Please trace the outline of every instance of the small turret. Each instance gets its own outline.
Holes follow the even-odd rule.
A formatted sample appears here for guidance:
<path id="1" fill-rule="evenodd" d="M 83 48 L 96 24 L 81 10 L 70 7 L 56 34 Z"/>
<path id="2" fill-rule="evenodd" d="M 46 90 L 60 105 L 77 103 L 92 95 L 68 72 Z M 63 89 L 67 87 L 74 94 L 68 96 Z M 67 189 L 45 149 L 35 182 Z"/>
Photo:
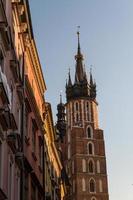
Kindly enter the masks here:
<path id="1" fill-rule="evenodd" d="M 65 111 L 65 106 L 62 102 L 62 96 L 60 93 L 60 102 L 57 106 L 57 124 L 56 125 L 57 133 L 59 136 L 59 140 L 60 138 L 61 142 L 63 142 L 63 138 L 66 132 L 66 127 L 65 114 L 66 116 Z"/>

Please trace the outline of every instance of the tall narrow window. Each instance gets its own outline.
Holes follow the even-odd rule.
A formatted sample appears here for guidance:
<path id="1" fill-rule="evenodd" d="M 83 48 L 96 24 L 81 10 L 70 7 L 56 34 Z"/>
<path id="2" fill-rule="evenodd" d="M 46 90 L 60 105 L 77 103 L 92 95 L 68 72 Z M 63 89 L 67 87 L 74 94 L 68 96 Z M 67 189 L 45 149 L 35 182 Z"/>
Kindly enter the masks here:
<path id="1" fill-rule="evenodd" d="M 79 102 L 75 102 L 74 106 L 75 108 L 74 107 L 75 113 L 75 122 L 79 122 L 80 118 L 79 107 Z"/>
<path id="2" fill-rule="evenodd" d="M 91 127 L 89 127 L 91 126 L 87 127 L 87 138 L 92 138 L 93 136 L 93 132 Z"/>
<path id="3" fill-rule="evenodd" d="M 97 173 L 100 173 L 100 162 L 101 161 L 97 160 Z"/>
<path id="4" fill-rule="evenodd" d="M 82 191 L 86 191 L 86 183 L 84 178 L 82 178 Z"/>
<path id="5" fill-rule="evenodd" d="M 70 143 L 68 146 L 68 159 L 70 159 Z"/>
<path id="6" fill-rule="evenodd" d="M 82 164 L 83 172 L 86 172 L 86 160 L 84 159 L 82 159 Z"/>
<path id="7" fill-rule="evenodd" d="M 89 121 L 90 121 L 90 115 L 91 117 L 90 108 L 90 104 L 87 100 L 86 105 L 86 120 Z"/>
<path id="8" fill-rule="evenodd" d="M 94 193 L 96 190 L 95 183 L 94 179 L 91 179 L 89 183 L 89 186 L 90 192 Z"/>
<path id="9" fill-rule="evenodd" d="M 94 153 L 94 144 L 92 143 L 88 143 L 88 154 L 93 155 Z"/>
<path id="10" fill-rule="evenodd" d="M 94 173 L 94 163 L 91 159 L 89 162 L 89 173 Z"/>
<path id="11" fill-rule="evenodd" d="M 99 180 L 99 192 L 103 192 L 102 181 L 103 180 Z"/>
<path id="12" fill-rule="evenodd" d="M 91 200 L 98 200 L 94 197 L 92 197 Z"/>

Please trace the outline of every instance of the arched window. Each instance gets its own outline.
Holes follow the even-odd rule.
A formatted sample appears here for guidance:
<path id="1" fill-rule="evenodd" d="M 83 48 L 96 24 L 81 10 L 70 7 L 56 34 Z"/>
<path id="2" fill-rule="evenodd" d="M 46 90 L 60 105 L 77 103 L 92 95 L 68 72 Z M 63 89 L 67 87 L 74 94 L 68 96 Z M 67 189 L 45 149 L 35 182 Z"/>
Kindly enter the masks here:
<path id="1" fill-rule="evenodd" d="M 89 160 L 89 166 L 88 164 L 89 169 L 89 173 L 94 173 L 94 162 L 91 160 Z"/>
<path id="2" fill-rule="evenodd" d="M 68 159 L 70 159 L 70 143 L 68 146 Z"/>
<path id="3" fill-rule="evenodd" d="M 79 107 L 79 102 L 75 102 L 74 105 L 75 118 L 75 122 L 78 122 L 80 119 L 80 114 L 79 110 L 80 112 Z"/>
<path id="4" fill-rule="evenodd" d="M 99 180 L 99 192 L 103 192 L 102 181 L 103 180 Z"/>
<path id="5" fill-rule="evenodd" d="M 94 179 L 91 179 L 89 182 L 89 188 L 90 192 L 94 193 L 96 190 L 95 182 Z"/>
<path id="6" fill-rule="evenodd" d="M 94 197 L 92 197 L 91 200 L 96 200 L 96 198 Z"/>
<path id="7" fill-rule="evenodd" d="M 85 180 L 86 179 L 82 178 L 82 191 L 86 191 L 86 185 Z"/>
<path id="8" fill-rule="evenodd" d="M 82 164 L 83 172 L 86 172 L 86 160 L 84 159 L 82 159 Z"/>
<path id="9" fill-rule="evenodd" d="M 93 155 L 94 153 L 94 144 L 89 142 L 88 145 L 88 154 Z"/>
<path id="10" fill-rule="evenodd" d="M 92 138 L 93 136 L 93 134 L 92 127 L 88 126 L 90 127 L 87 127 L 87 138 Z"/>
<path id="11" fill-rule="evenodd" d="M 91 112 L 90 109 L 90 102 L 87 101 L 86 104 L 86 120 L 89 121 L 90 121 L 90 119 L 91 113 L 89 112 Z"/>
<path id="12" fill-rule="evenodd" d="M 97 173 L 100 173 L 100 162 L 101 161 L 97 160 Z"/>

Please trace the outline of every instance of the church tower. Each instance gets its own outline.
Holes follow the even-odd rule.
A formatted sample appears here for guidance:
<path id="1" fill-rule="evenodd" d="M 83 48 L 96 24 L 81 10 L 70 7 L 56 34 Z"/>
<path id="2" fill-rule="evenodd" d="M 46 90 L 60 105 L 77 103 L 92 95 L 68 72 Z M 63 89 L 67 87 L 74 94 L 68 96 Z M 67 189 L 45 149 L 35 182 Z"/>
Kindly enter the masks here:
<path id="1" fill-rule="evenodd" d="M 77 54 L 75 57 L 76 62 L 75 77 L 74 83 L 72 83 L 70 72 L 69 71 L 68 80 L 66 84 L 66 97 L 67 101 L 65 106 L 66 108 L 66 134 L 63 132 L 61 145 L 64 165 L 66 169 L 69 179 L 71 186 L 70 190 L 65 200 L 109 200 L 108 191 L 106 164 L 105 147 L 104 143 L 103 130 L 99 129 L 98 116 L 98 109 L 97 111 L 98 104 L 96 100 L 96 84 L 92 77 L 92 73 L 90 70 L 90 76 L 88 79 L 83 62 L 83 56 L 81 52 L 79 36 L 79 32 L 77 32 L 78 38 L 78 45 Z M 62 117 L 64 120 L 64 113 L 62 116 L 57 114 L 58 119 L 60 122 Z M 61 101 L 60 106 L 64 106 Z M 60 112 L 58 108 L 58 112 Z"/>

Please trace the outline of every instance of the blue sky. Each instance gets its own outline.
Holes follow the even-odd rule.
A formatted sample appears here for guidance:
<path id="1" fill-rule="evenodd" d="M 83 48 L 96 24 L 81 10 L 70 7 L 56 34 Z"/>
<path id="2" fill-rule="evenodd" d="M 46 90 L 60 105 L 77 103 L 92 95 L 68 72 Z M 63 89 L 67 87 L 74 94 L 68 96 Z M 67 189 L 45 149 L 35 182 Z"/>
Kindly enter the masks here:
<path id="1" fill-rule="evenodd" d="M 34 33 L 47 87 L 46 98 L 52 105 L 54 118 L 56 119 L 56 106 L 59 101 L 59 94 L 61 89 L 63 92 L 63 98 L 65 103 L 65 84 L 69 67 L 71 68 L 72 78 L 74 75 L 75 64 L 74 55 L 76 54 L 77 46 L 77 38 L 76 33 L 78 24 L 81 26 L 80 31 L 81 50 L 84 55 L 86 68 L 89 73 L 90 65 L 93 65 L 93 74 L 97 84 L 97 99 L 99 103 L 99 114 L 100 126 L 104 131 L 106 147 L 108 174 L 110 200 L 133 200 L 133 113 L 133 43 L 133 0 L 49 0 L 30 0 L 33 27 Z"/>

